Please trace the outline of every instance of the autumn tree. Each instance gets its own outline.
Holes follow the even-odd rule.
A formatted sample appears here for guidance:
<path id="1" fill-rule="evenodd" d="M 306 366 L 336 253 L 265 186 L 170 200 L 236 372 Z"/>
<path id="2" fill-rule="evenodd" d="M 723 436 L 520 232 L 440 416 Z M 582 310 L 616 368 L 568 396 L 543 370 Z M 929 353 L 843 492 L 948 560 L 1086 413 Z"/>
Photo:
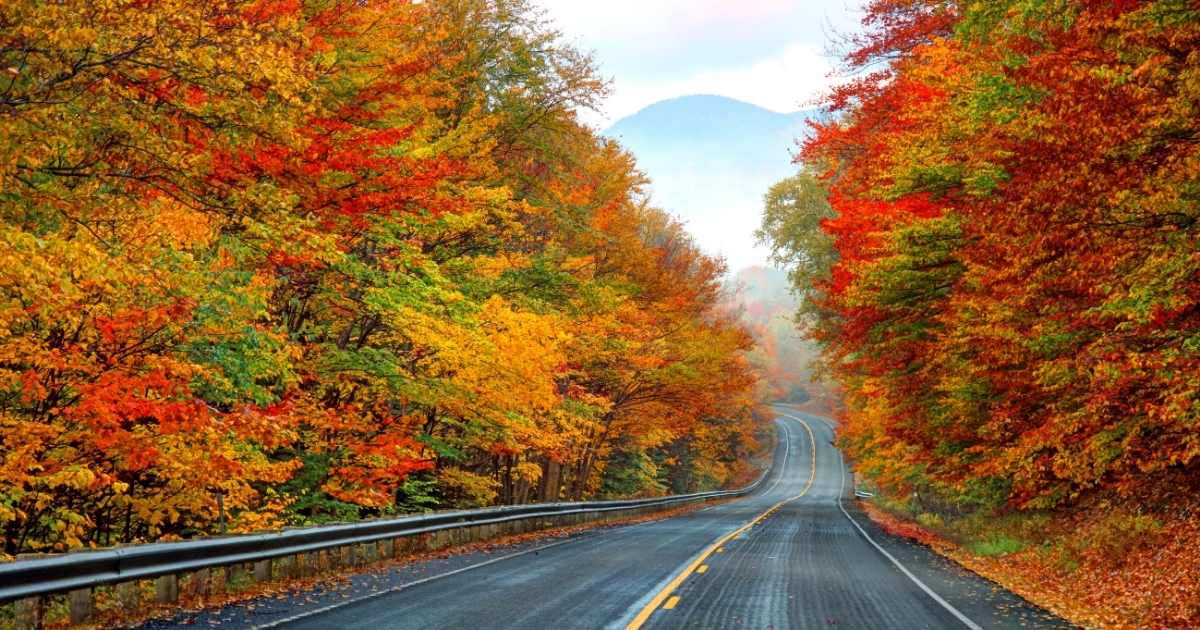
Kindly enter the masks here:
<path id="1" fill-rule="evenodd" d="M 629 155 L 576 120 L 575 109 L 595 105 L 606 90 L 588 57 L 571 48 L 522 0 L 456 0 L 434 3 L 226 1 L 222 2 L 9 3 L 0 10 L 0 220 L 0 441 L 0 522 L 7 554 L 389 514 L 403 510 L 590 497 L 602 492 L 603 479 L 651 451 L 661 467 L 612 493 L 641 494 L 726 483 L 742 472 L 753 437 L 754 376 L 745 365 L 746 336 L 714 309 L 721 265 L 698 251 L 676 222 L 645 204 L 642 178 Z"/>
<path id="2" fill-rule="evenodd" d="M 833 215 L 821 221 L 819 234 L 803 224 L 798 237 L 781 226 L 806 220 L 800 209 L 786 212 L 784 223 L 769 213 L 763 230 L 784 259 L 806 264 L 822 238 L 831 238 L 837 255 L 829 277 L 812 279 L 816 338 L 824 343 L 827 363 L 848 387 L 851 404 L 843 439 L 865 470 L 898 492 L 916 489 L 930 501 L 960 508 L 1055 508 L 1109 491 L 1124 495 L 1165 483 L 1190 485 L 1196 464 L 1196 398 L 1197 264 L 1195 45 L 1200 13 L 1183 2 L 878 2 L 868 5 L 867 30 L 846 62 L 861 77 L 834 92 L 828 105 L 840 115 L 816 126 L 802 159 L 819 170 Z"/>

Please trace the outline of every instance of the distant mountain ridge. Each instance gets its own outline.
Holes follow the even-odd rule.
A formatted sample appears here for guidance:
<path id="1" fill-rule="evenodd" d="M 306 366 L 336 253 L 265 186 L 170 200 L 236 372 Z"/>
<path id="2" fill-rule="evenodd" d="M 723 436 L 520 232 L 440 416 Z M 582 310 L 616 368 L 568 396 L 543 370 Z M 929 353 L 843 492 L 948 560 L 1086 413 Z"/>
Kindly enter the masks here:
<path id="1" fill-rule="evenodd" d="M 658 102 L 614 123 L 603 135 L 617 140 L 636 156 L 640 168 L 652 179 L 651 189 L 653 202 L 682 218 L 705 250 L 727 257 L 731 271 L 765 263 L 764 251 L 755 248 L 753 232 L 758 227 L 762 197 L 771 184 L 795 172 L 792 156 L 798 138 L 804 134 L 809 120 L 817 115 L 815 111 L 779 113 L 727 97 L 711 95 L 690 95 Z"/>
<path id="2" fill-rule="evenodd" d="M 794 146 L 794 139 L 804 132 L 807 120 L 813 116 L 814 112 L 777 113 L 752 104 L 721 96 L 709 95 L 695 95 L 675 98 L 654 103 L 619 121 L 602 133 L 606 136 L 618 139 L 636 152 L 649 147 L 650 142 L 683 147 L 719 143 L 729 143 L 747 149 L 744 157 L 765 153 L 784 154 Z"/>

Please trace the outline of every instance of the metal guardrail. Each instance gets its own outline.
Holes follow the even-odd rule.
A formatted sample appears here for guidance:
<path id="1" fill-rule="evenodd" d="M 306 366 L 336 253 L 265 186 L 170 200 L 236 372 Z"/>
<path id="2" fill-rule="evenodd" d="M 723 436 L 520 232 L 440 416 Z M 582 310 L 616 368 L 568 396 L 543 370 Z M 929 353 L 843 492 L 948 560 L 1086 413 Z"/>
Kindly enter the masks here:
<path id="1" fill-rule="evenodd" d="M 291 529 L 268 533 L 239 535 L 162 543 L 152 543 L 93 551 L 86 551 L 0 563 L 0 603 L 100 586 L 286 557 L 346 546 L 454 529 L 522 520 L 663 506 L 746 495 L 758 488 L 769 475 L 769 471 L 745 488 L 635 500 L 534 504 L 444 512 L 352 523 Z"/>

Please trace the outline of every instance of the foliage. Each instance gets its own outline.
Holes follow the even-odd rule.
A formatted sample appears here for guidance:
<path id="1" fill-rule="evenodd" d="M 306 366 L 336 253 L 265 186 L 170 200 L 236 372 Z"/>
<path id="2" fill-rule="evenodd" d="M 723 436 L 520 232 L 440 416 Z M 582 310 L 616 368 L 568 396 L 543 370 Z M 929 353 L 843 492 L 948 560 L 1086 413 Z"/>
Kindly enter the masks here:
<path id="1" fill-rule="evenodd" d="M 868 5 L 867 31 L 846 61 L 862 77 L 835 91 L 828 104 L 842 116 L 816 125 L 802 156 L 827 190 L 831 214 L 814 227 L 815 205 L 769 208 L 762 233 L 807 288 L 812 335 L 823 344 L 826 366 L 847 386 L 850 408 L 842 440 L 860 465 L 888 489 L 949 509 L 1059 508 L 1103 492 L 1124 495 L 1171 480 L 1195 479 L 1200 459 L 1200 344 L 1200 258 L 1200 146 L 1197 142 L 1200 14 L 1191 3 L 1173 1 L 1099 2 L 876 0 Z M 827 275 L 809 270 L 813 260 L 833 260 Z M 836 255 L 825 254 L 822 239 L 831 239 Z"/>
<path id="2" fill-rule="evenodd" d="M 563 44 L 523 0 L 449 0 L 435 3 L 328 1 L 16 2 L 0 8 L 0 425 L 0 525 L 7 554 L 217 532 L 223 516 L 231 531 L 365 517 L 438 507 L 588 497 L 599 490 L 603 473 L 678 443 L 694 444 L 695 465 L 722 471 L 753 446 L 756 378 L 746 363 L 751 338 L 718 307 L 722 265 L 702 254 L 675 220 L 647 204 L 631 157 L 575 120 L 574 108 L 593 106 L 606 90 L 587 57 Z M 632 494 L 660 487 L 646 478 L 626 488 Z M 616 445 L 637 457 L 610 463 Z"/>
<path id="3" fill-rule="evenodd" d="M 1199 617 L 1194 567 L 1196 534 L 1194 510 L 1200 466 L 1200 178 L 1200 11 L 1193 1 L 872 0 L 867 7 L 866 30 L 845 60 L 855 78 L 833 92 L 827 104 L 838 115 L 816 125 L 801 157 L 826 190 L 831 213 L 814 230 L 812 206 L 769 210 L 763 231 L 780 260 L 796 265 L 808 302 L 805 312 L 812 336 L 823 344 L 823 361 L 846 388 L 848 405 L 839 438 L 861 473 L 927 524 L 979 524 L 964 537 L 983 555 L 1003 554 L 1003 561 L 975 558 L 967 563 L 1003 577 L 1006 585 L 1072 611 L 1091 625 L 1193 627 Z M 825 256 L 821 239 L 831 239 L 834 253 L 828 275 L 814 274 L 804 266 Z M 1039 534 L 1005 531 L 1008 519 L 1045 525 Z"/>
<path id="4" fill-rule="evenodd" d="M 822 222 L 834 217 L 825 184 L 814 173 L 800 172 L 773 185 L 765 195 L 761 227 L 756 233 L 759 242 L 770 246 L 773 260 L 788 269 L 793 285 L 802 290 L 829 279 L 830 271 L 836 259 L 832 238 L 821 229 Z"/>

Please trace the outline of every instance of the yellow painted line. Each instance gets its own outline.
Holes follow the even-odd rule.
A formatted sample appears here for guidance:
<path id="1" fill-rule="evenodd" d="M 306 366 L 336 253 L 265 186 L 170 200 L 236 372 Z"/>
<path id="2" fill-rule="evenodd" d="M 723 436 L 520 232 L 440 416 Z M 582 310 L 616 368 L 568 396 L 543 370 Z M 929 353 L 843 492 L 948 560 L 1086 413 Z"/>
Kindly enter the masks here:
<path id="1" fill-rule="evenodd" d="M 709 567 L 709 566 L 705 564 L 706 565 L 701 565 L 696 569 L 695 573 L 700 574 L 706 573 Z"/>
<path id="2" fill-rule="evenodd" d="M 717 549 L 716 548 L 716 553 L 722 553 L 724 552 L 724 548 L 722 547 Z"/>
<path id="3" fill-rule="evenodd" d="M 667 610 L 673 609 L 678 603 L 680 599 L 680 596 L 671 596 L 667 601 L 663 608 Z"/>
<path id="4" fill-rule="evenodd" d="M 802 497 L 808 492 L 815 480 L 816 466 L 816 457 L 815 436 L 807 422 L 798 418 L 793 418 L 803 426 L 809 435 L 811 451 L 811 466 L 810 477 L 802 491 L 794 496 L 783 499 L 738 529 L 722 537 L 708 547 L 654 596 L 626 626 L 626 630 L 639 630 L 659 606 L 672 609 L 678 601 L 678 596 L 673 597 L 673 602 L 668 600 L 668 596 L 678 588 L 687 577 L 696 572 L 706 559 L 715 552 L 722 552 L 725 543 L 746 531 L 775 512 L 785 504 Z"/>

